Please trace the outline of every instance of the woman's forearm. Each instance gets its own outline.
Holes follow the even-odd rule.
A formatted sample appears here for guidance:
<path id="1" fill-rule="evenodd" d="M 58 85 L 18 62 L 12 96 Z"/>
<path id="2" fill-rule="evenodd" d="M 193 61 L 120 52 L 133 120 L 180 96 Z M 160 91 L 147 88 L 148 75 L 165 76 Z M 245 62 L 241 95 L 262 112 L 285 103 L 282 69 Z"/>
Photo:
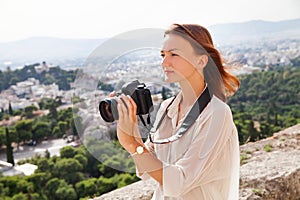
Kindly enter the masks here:
<path id="1" fill-rule="evenodd" d="M 159 160 L 154 156 L 144 147 L 144 151 L 141 155 L 137 154 L 133 155 L 132 157 L 136 165 L 138 172 L 138 173 L 142 174 L 146 173 L 150 175 L 153 178 L 161 185 L 163 184 L 163 169 L 162 171 L 163 166 L 162 162 Z M 130 146 L 132 146 L 129 152 L 130 152 L 134 153 L 136 148 L 141 145 L 137 143 Z"/>

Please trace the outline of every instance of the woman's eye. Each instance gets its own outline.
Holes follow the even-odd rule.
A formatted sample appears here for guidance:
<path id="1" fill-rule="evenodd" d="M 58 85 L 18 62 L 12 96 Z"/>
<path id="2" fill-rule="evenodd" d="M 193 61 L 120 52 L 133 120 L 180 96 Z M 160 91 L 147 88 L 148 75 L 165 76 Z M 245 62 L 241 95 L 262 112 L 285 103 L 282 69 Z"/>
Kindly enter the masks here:
<path id="1" fill-rule="evenodd" d="M 170 54 L 168 55 L 170 56 L 178 56 L 178 54 L 172 53 Z M 165 56 L 164 52 L 163 54 L 162 52 L 161 57 L 164 58 Z"/>

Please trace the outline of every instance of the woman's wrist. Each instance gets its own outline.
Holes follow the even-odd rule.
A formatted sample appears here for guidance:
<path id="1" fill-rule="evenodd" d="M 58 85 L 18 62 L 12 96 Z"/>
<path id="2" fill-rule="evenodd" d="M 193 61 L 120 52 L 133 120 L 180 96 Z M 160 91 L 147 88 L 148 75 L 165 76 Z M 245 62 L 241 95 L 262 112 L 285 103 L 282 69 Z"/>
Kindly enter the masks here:
<path id="1" fill-rule="evenodd" d="M 129 144 L 125 147 L 124 147 L 128 153 L 133 154 L 136 152 L 137 147 L 141 146 L 145 146 L 144 145 L 136 141 L 134 142 L 133 142 Z"/>

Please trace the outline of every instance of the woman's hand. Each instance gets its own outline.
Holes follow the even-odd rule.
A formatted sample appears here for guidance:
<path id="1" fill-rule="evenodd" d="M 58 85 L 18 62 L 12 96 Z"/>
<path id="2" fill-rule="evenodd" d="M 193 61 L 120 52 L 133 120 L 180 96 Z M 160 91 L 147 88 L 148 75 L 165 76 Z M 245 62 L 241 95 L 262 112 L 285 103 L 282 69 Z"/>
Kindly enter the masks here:
<path id="1" fill-rule="evenodd" d="M 118 108 L 119 119 L 117 123 L 117 136 L 120 143 L 129 153 L 131 153 L 135 152 L 135 149 L 138 144 L 142 144 L 143 142 L 140 135 L 138 128 L 137 118 L 136 114 L 137 108 L 136 104 L 133 99 L 129 96 L 124 96 L 126 95 L 122 94 L 121 97 L 116 97 L 116 101 L 118 102 L 117 108 Z"/>

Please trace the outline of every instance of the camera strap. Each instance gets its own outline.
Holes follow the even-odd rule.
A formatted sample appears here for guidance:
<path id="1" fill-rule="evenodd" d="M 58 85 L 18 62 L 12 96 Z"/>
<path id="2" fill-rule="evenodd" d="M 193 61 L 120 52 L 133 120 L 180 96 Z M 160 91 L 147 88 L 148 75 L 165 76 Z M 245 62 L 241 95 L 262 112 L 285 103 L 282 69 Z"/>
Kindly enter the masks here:
<path id="1" fill-rule="evenodd" d="M 167 107 L 158 124 L 154 131 L 151 130 L 149 133 L 149 137 L 150 141 L 151 142 L 155 144 L 165 144 L 173 142 L 181 138 L 193 124 L 204 109 L 210 101 L 211 97 L 207 85 L 205 89 L 194 104 L 186 117 L 183 122 L 181 126 L 176 133 L 176 134 L 168 138 L 156 140 L 155 142 L 153 139 L 153 133 L 157 131 L 161 124 L 167 114 L 167 111 L 169 107 L 173 102 L 175 100 L 176 96 L 174 97 Z"/>
<path id="2" fill-rule="evenodd" d="M 139 115 L 139 117 L 144 126 L 147 127 L 147 126 L 144 119 L 142 115 Z M 148 114 L 147 119 L 147 124 L 149 125 L 151 123 L 150 118 L 150 114 Z"/>

